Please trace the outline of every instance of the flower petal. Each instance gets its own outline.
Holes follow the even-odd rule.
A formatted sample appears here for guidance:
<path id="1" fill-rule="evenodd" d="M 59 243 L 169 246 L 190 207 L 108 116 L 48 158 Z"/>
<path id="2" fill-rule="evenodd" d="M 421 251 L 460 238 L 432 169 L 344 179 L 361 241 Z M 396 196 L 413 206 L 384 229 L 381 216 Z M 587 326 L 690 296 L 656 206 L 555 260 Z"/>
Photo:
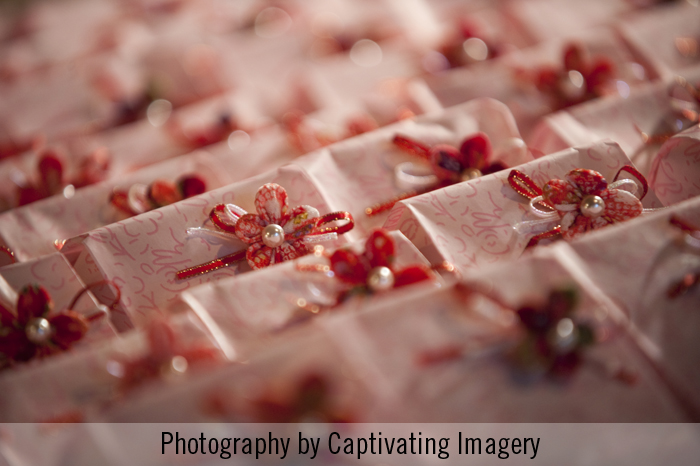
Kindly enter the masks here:
<path id="1" fill-rule="evenodd" d="M 577 190 L 576 187 L 566 180 L 556 179 L 552 179 L 543 186 L 543 198 L 552 206 L 564 204 L 578 204 L 581 200 L 580 194 Z"/>
<path id="2" fill-rule="evenodd" d="M 331 268 L 337 278 L 348 283 L 365 285 L 370 269 L 369 265 L 364 257 L 360 256 L 352 251 L 341 249 L 335 251 L 330 258 Z"/>
<path id="3" fill-rule="evenodd" d="M 449 180 L 453 182 L 459 181 L 461 174 L 467 167 L 463 156 L 457 149 L 449 145 L 444 144 L 440 144 L 431 148 L 429 156 L 432 168 L 436 176 L 441 180 Z"/>
<path id="4" fill-rule="evenodd" d="M 85 318 L 81 315 L 73 311 L 66 311 L 62 313 L 51 317 L 49 321 L 54 330 L 51 341 L 63 350 L 68 349 L 72 344 L 81 339 L 87 333 L 89 326 Z"/>
<path id="5" fill-rule="evenodd" d="M 24 331 L 22 330 L 12 328 L 12 329 L 5 328 L 3 334 L 0 334 L 0 353 L 6 356 L 9 360 L 18 361 L 25 361 L 30 359 L 34 356 L 35 350 L 35 346 L 28 340 Z"/>
<path id="6" fill-rule="evenodd" d="M 394 273 L 395 282 L 394 286 L 395 288 L 409 285 L 431 279 L 431 273 L 428 268 L 421 266 L 410 266 Z"/>
<path id="7" fill-rule="evenodd" d="M 15 320 L 14 314 L 9 310 L 0 304 L 0 327 L 8 327 L 12 326 Z"/>
<path id="8" fill-rule="evenodd" d="M 25 326 L 32 318 L 43 317 L 49 313 L 53 307 L 53 303 L 49 294 L 44 288 L 36 284 L 32 284 L 22 289 L 19 294 L 17 306 L 17 319 L 22 326 Z"/>
<path id="9" fill-rule="evenodd" d="M 274 263 L 273 258 L 273 249 L 261 243 L 257 243 L 249 246 L 246 253 L 246 258 L 248 263 L 252 269 L 259 269 L 264 268 Z"/>
<path id="10" fill-rule="evenodd" d="M 583 196 L 588 195 L 598 195 L 607 188 L 607 182 L 603 176 L 603 175 L 596 171 L 588 169 L 575 169 L 567 173 L 565 179 L 577 187 L 581 192 Z"/>
<path id="11" fill-rule="evenodd" d="M 281 258 L 281 261 L 293 260 L 309 253 L 308 249 L 302 239 L 289 242 L 285 241 L 282 245 L 278 247 L 276 252 L 278 258 Z"/>
<path id="12" fill-rule="evenodd" d="M 320 214 L 316 208 L 306 205 L 295 207 L 290 213 L 289 219 L 283 226 L 286 235 L 293 234 L 294 238 L 299 238 L 312 232 L 318 222 Z"/>
<path id="13" fill-rule="evenodd" d="M 257 243 L 261 241 L 261 234 L 263 229 L 266 225 L 264 221 L 258 215 L 249 213 L 242 216 L 236 223 L 235 230 L 235 234 L 239 239 L 247 244 Z"/>
<path id="14" fill-rule="evenodd" d="M 287 192 L 280 185 L 273 183 L 268 183 L 261 187 L 256 194 L 255 199 L 255 205 L 259 216 L 268 224 L 273 224 L 284 225 L 288 220 L 288 213 L 289 209 Z"/>
<path id="15" fill-rule="evenodd" d="M 561 232 L 563 239 L 570 240 L 581 234 L 593 229 L 593 219 L 589 217 L 582 215 L 577 215 L 575 219 L 571 225 L 566 226 L 562 225 Z"/>
<path id="16" fill-rule="evenodd" d="M 460 151 L 463 157 L 467 167 L 482 170 L 486 167 L 488 161 L 491 155 L 492 151 L 491 143 L 489 138 L 484 132 L 479 132 L 474 135 L 464 140 L 460 148 Z"/>
<path id="17" fill-rule="evenodd" d="M 642 202 L 635 196 L 629 192 L 619 189 L 609 189 L 600 194 L 605 203 L 605 211 L 602 217 L 611 223 L 623 221 L 639 216 L 643 210 Z"/>
<path id="18" fill-rule="evenodd" d="M 395 245 L 393 240 L 389 234 L 383 229 L 377 229 L 371 233 L 366 242 L 364 255 L 369 262 L 371 268 L 378 267 L 390 267 L 393 261 L 395 252 Z"/>

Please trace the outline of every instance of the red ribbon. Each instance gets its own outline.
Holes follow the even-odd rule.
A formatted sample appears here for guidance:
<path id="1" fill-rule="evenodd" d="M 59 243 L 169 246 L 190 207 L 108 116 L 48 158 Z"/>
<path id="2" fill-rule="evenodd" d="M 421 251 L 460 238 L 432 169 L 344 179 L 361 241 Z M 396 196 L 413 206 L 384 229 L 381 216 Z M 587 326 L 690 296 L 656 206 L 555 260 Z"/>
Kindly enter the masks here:
<path id="1" fill-rule="evenodd" d="M 681 296 L 700 283 L 700 272 L 691 272 L 684 275 L 682 279 L 671 285 L 667 291 L 667 296 L 671 299 Z M 675 215 L 673 215 L 669 220 L 670 224 L 687 234 L 692 236 L 700 241 L 700 228 L 692 225 L 686 221 Z"/>
<path id="2" fill-rule="evenodd" d="M 12 250 L 4 246 L 0 246 L 0 253 L 8 258 L 9 258 L 9 262 L 5 264 L 0 264 L 0 267 L 7 265 L 13 264 L 17 262 L 16 258 Z"/>

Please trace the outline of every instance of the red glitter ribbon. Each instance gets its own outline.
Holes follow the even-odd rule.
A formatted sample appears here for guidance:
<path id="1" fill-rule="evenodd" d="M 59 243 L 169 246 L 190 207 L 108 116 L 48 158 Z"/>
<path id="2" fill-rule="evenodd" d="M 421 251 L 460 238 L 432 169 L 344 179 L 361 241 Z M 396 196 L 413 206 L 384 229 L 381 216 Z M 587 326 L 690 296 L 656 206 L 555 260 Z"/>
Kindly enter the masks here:
<path id="1" fill-rule="evenodd" d="M 682 279 L 671 285 L 667 291 L 667 295 L 671 300 L 685 294 L 692 288 L 700 284 L 700 272 L 690 272 L 685 274 Z M 673 215 L 669 220 L 670 224 L 700 242 L 700 229 L 677 216 Z"/>

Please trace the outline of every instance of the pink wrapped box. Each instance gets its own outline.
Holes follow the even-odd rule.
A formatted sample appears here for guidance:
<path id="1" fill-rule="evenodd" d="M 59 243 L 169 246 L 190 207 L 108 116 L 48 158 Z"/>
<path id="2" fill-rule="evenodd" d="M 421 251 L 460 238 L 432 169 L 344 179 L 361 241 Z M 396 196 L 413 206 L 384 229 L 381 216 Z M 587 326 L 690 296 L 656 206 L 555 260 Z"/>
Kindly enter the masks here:
<path id="1" fill-rule="evenodd" d="M 400 291 L 394 290 L 383 295 L 350 301 L 337 308 L 330 309 L 335 303 L 337 282 L 322 273 L 298 270 L 298 264 L 328 263 L 312 256 L 250 273 L 194 287 L 182 293 L 181 299 L 209 325 L 212 333 L 225 335 L 231 346 L 229 350 L 237 360 L 245 360 L 253 356 L 265 346 L 269 346 L 272 336 L 307 321 L 311 318 L 323 318 L 314 316 L 313 311 L 299 307 L 301 299 L 304 305 L 319 305 L 323 314 L 362 309 L 366 306 L 378 306 L 373 301 L 393 299 Z M 428 265 L 426 260 L 402 234 L 395 231 L 392 235 L 396 243 L 395 266 L 397 270 L 412 265 Z M 355 249 L 363 249 L 365 241 L 354 244 Z M 434 286 L 441 286 L 442 280 L 434 282 Z"/>
<path id="2" fill-rule="evenodd" d="M 209 193 L 89 232 L 68 242 L 64 251 L 75 263 L 76 270 L 88 283 L 103 277 L 115 280 L 122 289 L 124 310 L 119 326 L 128 327 L 145 319 L 148 313 L 162 311 L 176 300 L 177 294 L 195 285 L 235 274 L 236 268 L 222 269 L 210 274 L 184 281 L 175 280 L 174 274 L 179 270 L 212 260 L 242 249 L 238 239 L 208 241 L 212 238 L 187 236 L 187 228 L 207 225 L 209 212 L 216 204 L 232 202 L 248 211 L 253 211 L 253 198 L 259 187 L 268 182 L 276 182 L 288 191 L 290 206 L 306 204 L 316 207 L 322 214 L 337 211 L 348 211 L 355 217 L 355 229 L 343 237 L 349 240 L 358 239 L 384 221 L 384 216 L 368 217 L 363 213 L 368 206 L 390 199 L 403 191 L 395 185 L 390 165 L 408 157 L 390 143 L 396 133 L 400 133 L 430 144 L 441 142 L 459 143 L 462 138 L 480 130 L 489 135 L 498 158 L 508 159 L 510 166 L 530 157 L 525 153 L 504 153 L 518 135 L 510 115 L 503 105 L 487 100 L 478 100 L 437 115 L 402 122 L 343 141 L 307 155 L 292 165 L 274 172 L 269 172 Z"/>
<path id="3" fill-rule="evenodd" d="M 198 174 L 205 182 L 208 191 L 276 167 L 289 160 L 290 153 L 285 134 L 277 127 L 271 127 L 259 132 L 251 144 L 248 135 L 241 135 L 242 142 L 233 137 L 231 143 L 223 142 L 171 160 L 161 162 L 127 175 L 78 190 L 69 198 L 59 195 L 1 214 L 0 243 L 14 252 L 16 258 L 22 261 L 55 251 L 56 245 L 67 239 L 123 219 L 126 216 L 108 202 L 114 189 L 128 190 L 134 184 L 149 184 L 158 178 L 174 182 L 184 175 Z"/>
<path id="4" fill-rule="evenodd" d="M 269 345 L 260 347 L 260 351 L 249 359 L 194 378 L 184 379 L 181 384 L 162 385 L 128 398 L 118 406 L 93 418 L 93 422 L 267 422 L 276 423 L 309 421 L 313 419 L 317 422 L 377 421 L 393 417 L 392 412 L 400 409 L 386 389 L 386 379 L 376 369 L 373 362 L 357 354 L 354 348 L 348 347 L 346 339 L 336 337 L 340 329 L 330 323 L 326 325 L 305 327 L 296 332 L 286 332 L 269 340 Z M 297 400 L 310 389 L 320 400 L 314 411 L 297 411 Z M 171 409 L 174 402 L 179 409 Z"/>
<path id="5" fill-rule="evenodd" d="M 533 134 L 530 145 L 546 154 L 556 152 L 571 147 L 593 143 L 605 139 L 610 139 L 618 143 L 643 174 L 649 175 L 652 159 L 660 147 L 658 143 L 651 144 L 645 142 L 645 136 L 650 136 L 652 140 L 674 133 L 691 124 L 681 113 L 681 105 L 692 105 L 689 101 L 681 100 L 682 87 L 672 82 L 657 82 L 652 84 L 638 86 L 632 90 L 621 85 L 621 95 L 593 101 L 562 111 L 544 117 Z M 689 82 L 693 82 L 692 73 L 686 74 Z M 694 74 L 700 79 L 700 72 Z"/>
<path id="6" fill-rule="evenodd" d="M 610 29 L 601 28 L 582 33 L 568 34 L 566 39 L 554 40 L 521 50 L 516 50 L 497 59 L 466 68 L 457 69 L 423 79 L 441 104 L 447 107 L 478 97 L 490 97 L 505 103 L 513 113 L 523 136 L 527 142 L 534 127 L 540 117 L 552 111 L 547 96 L 539 91 L 533 83 L 524 81 L 518 70 L 532 70 L 544 66 L 561 67 L 564 46 L 572 41 L 582 42 L 592 56 L 607 56 L 616 68 L 616 79 L 623 81 L 632 87 L 647 79 L 653 79 L 656 75 L 652 72 L 643 70 L 639 73 L 640 68 L 632 64 L 633 59 L 626 47 Z M 615 93 L 619 91 L 610 82 L 606 88 L 606 92 Z"/>
<path id="7" fill-rule="evenodd" d="M 700 228 L 700 198 L 696 197 L 645 217 L 633 220 L 617 228 L 602 231 L 571 244 L 571 248 L 578 254 L 580 267 L 590 278 L 592 286 L 608 296 L 609 300 L 625 312 L 631 321 L 631 332 L 649 359 L 654 363 L 681 400 L 692 410 L 696 419 L 700 416 L 700 375 L 696 369 L 700 358 L 700 347 L 697 343 L 697 328 L 700 323 L 698 312 L 698 286 L 691 287 L 684 293 L 676 291 L 678 284 L 687 276 L 692 276 L 700 271 L 700 251 L 696 232 L 694 240 L 668 221 L 674 217 L 695 228 Z"/>
<path id="8" fill-rule="evenodd" d="M 400 381 L 397 388 L 403 406 L 411 406 L 403 412 L 402 422 L 639 422 L 683 421 L 688 419 L 687 414 L 648 360 L 641 356 L 635 341 L 618 328 L 624 324 L 624 318 L 616 308 L 607 306 L 568 270 L 568 264 L 556 254 L 544 254 L 509 263 L 485 267 L 468 285 L 497 298 L 499 305 L 477 293 L 450 299 L 439 297 L 452 291 L 437 290 L 419 297 L 407 296 L 405 301 L 397 300 L 381 312 L 360 314 L 357 319 L 367 336 L 363 341 L 367 352 L 375 355 L 381 371 L 391 380 Z M 517 327 L 518 317 L 506 310 L 545 302 L 551 290 L 572 286 L 578 290 L 578 303 L 573 314 L 575 319 L 593 326 L 600 340 L 581 352 L 581 364 L 563 381 L 543 374 L 537 376 L 514 363 L 510 356 L 524 336 Z M 428 322 L 421 325 L 403 325 L 396 331 L 397 322 L 419 317 Z M 438 328 L 443 336 L 439 339 L 424 330 Z M 622 373 L 634 376 L 625 382 L 617 377 Z"/>
<path id="9" fill-rule="evenodd" d="M 697 53 L 697 44 L 700 39 L 700 9 L 697 5 L 689 5 L 690 2 L 678 2 L 678 4 L 639 13 L 622 22 L 619 27 L 624 39 L 628 42 L 640 60 L 657 69 L 662 78 L 673 78 L 680 72 L 688 67 L 697 66 L 700 59 Z"/>
<path id="10" fill-rule="evenodd" d="M 172 362 L 168 359 L 179 355 L 192 356 L 194 350 L 210 354 L 214 358 L 205 362 L 212 364 L 225 361 L 225 357 L 220 353 L 219 343 L 208 334 L 196 317 L 190 312 L 169 320 L 168 324 L 176 342 L 174 348 L 160 347 L 154 351 L 144 330 L 138 330 L 119 337 L 90 345 L 40 363 L 5 371 L 0 376 L 0 386 L 4 394 L 0 407 L 0 415 L 6 422 L 79 422 L 93 420 L 99 413 L 119 404 L 124 397 L 143 392 L 158 391 L 169 385 L 178 385 L 201 371 L 192 360 L 184 367 L 175 365 L 182 371 L 163 369 L 158 377 L 148 373 L 149 367 L 144 367 L 141 379 L 128 380 L 130 365 L 136 365 L 141 358 L 149 358 L 166 366 Z"/>
<path id="11" fill-rule="evenodd" d="M 700 195 L 700 125 L 696 125 L 670 138 L 662 147 L 659 152 L 653 160 L 649 177 L 650 185 L 656 192 L 662 203 L 668 206 Z"/>
<path id="12" fill-rule="evenodd" d="M 528 212 L 528 200 L 513 190 L 507 180 L 510 170 L 505 170 L 478 179 L 451 186 L 403 201 L 396 206 L 387 220 L 384 228 L 401 230 L 433 264 L 448 260 L 461 271 L 475 270 L 487 264 L 515 259 L 521 255 L 529 239 L 526 234 L 517 234 L 516 225 L 525 226 L 525 222 L 539 219 Z M 540 188 L 551 179 L 564 177 L 568 171 L 577 168 L 585 168 L 599 171 L 610 183 L 620 168 L 631 163 L 616 143 L 602 142 L 590 146 L 570 149 L 523 164 L 516 169 L 530 176 Z M 643 200 L 645 207 L 660 207 L 659 202 L 651 191 Z"/>

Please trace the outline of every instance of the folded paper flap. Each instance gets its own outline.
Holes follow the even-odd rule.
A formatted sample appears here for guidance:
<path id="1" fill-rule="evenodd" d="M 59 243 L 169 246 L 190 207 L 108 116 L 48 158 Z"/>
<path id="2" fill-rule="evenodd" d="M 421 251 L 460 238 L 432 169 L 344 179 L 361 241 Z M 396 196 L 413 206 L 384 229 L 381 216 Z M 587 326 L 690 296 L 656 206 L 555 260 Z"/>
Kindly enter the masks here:
<path id="1" fill-rule="evenodd" d="M 700 167 L 700 128 L 699 124 L 677 134 L 665 142 L 652 162 L 649 180 L 651 185 L 664 205 L 668 206 L 700 195 Z"/>
<path id="2" fill-rule="evenodd" d="M 505 170 L 467 182 L 464 182 L 402 201 L 401 217 L 398 221 L 391 217 L 392 223 L 422 250 L 434 247 L 443 258 L 463 270 L 519 256 L 524 248 L 527 239 L 518 235 L 513 227 L 522 222 L 536 220 L 529 212 L 527 200 L 512 189 L 507 180 L 510 170 Z M 620 168 L 631 162 L 615 143 L 601 142 L 590 146 L 570 149 L 517 166 L 518 170 L 531 177 L 539 187 L 551 179 L 564 177 L 567 172 L 575 168 L 586 168 L 598 171 L 611 183 Z"/>

